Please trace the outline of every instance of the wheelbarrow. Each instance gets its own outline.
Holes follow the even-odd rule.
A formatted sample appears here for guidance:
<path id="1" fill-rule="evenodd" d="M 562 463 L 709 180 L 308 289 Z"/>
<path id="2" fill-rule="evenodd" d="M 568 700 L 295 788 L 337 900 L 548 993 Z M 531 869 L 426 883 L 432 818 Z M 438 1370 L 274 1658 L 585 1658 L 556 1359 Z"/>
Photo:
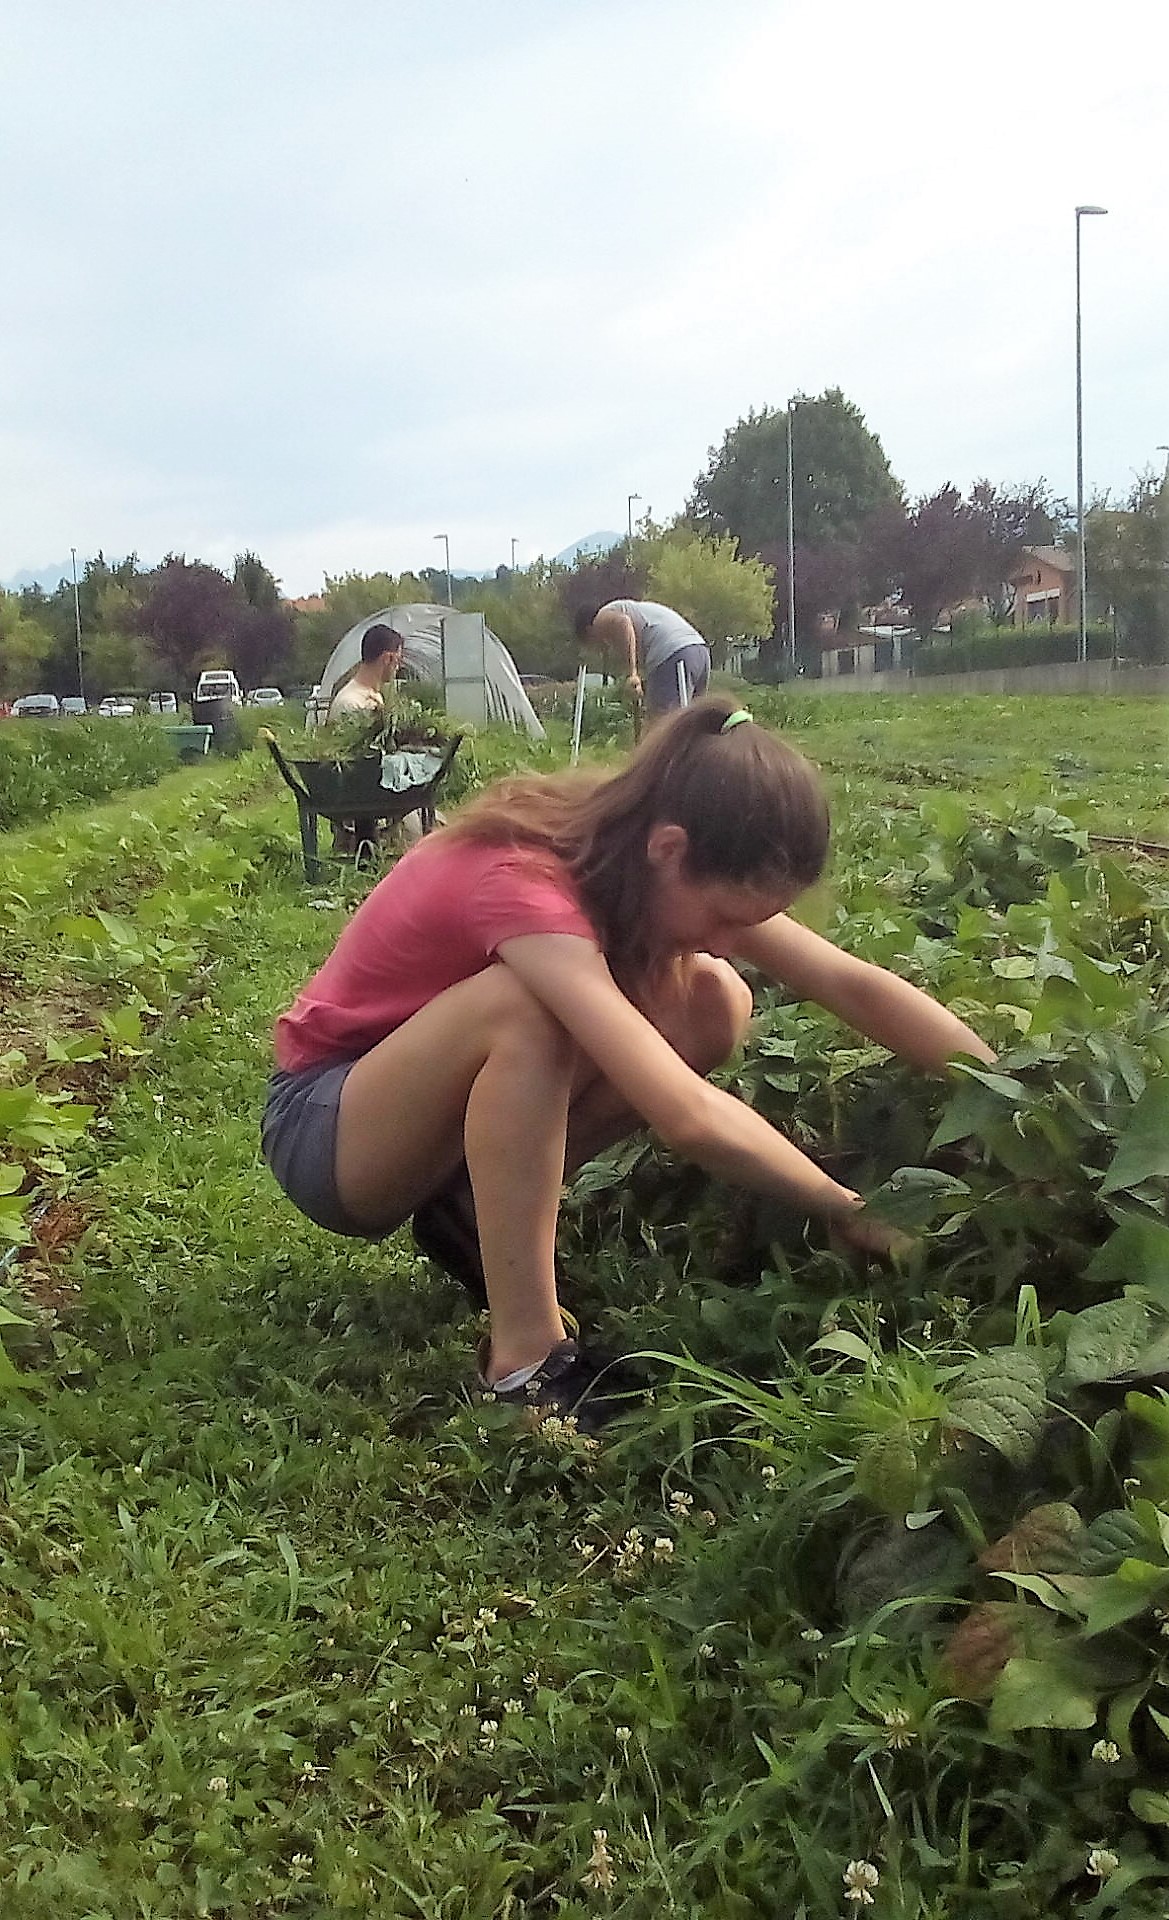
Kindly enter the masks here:
<path id="1" fill-rule="evenodd" d="M 281 775 L 296 799 L 306 880 L 313 885 L 322 879 L 327 869 L 318 852 L 318 821 L 323 816 L 336 830 L 356 821 L 367 827 L 366 840 L 378 823 L 394 823 L 417 811 L 424 835 L 435 825 L 437 795 L 464 737 L 461 733 L 442 741 L 339 761 L 287 759 L 274 736 L 266 728 L 260 733 Z"/>

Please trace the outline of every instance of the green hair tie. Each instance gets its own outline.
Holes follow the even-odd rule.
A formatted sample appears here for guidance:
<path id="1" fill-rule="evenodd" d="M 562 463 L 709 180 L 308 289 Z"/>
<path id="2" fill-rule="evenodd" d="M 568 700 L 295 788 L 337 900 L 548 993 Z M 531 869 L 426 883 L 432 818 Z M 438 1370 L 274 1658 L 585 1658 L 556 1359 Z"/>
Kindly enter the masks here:
<path id="1" fill-rule="evenodd" d="M 719 730 L 720 734 L 725 734 L 738 725 L 752 720 L 753 716 L 747 709 L 738 709 L 726 718 Z"/>

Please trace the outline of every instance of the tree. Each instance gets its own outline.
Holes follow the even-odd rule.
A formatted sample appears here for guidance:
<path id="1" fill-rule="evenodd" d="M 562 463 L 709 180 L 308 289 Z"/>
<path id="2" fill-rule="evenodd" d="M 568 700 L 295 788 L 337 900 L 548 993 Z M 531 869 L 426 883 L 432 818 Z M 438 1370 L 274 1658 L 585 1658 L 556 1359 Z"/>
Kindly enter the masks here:
<path id="1" fill-rule="evenodd" d="M 793 497 L 797 541 L 813 549 L 831 541 L 858 541 L 870 516 L 883 505 L 902 501 L 902 487 L 892 473 L 878 437 L 870 431 L 860 410 L 838 388 L 798 401 L 793 418 Z M 755 554 L 776 543 L 787 549 L 787 412 L 764 407 L 726 431 L 720 447 L 710 449 L 707 467 L 697 479 L 687 513 L 698 531 L 711 535 L 734 535 L 744 553 Z"/>
<path id="2" fill-rule="evenodd" d="M 249 550 L 234 556 L 233 584 L 249 606 L 266 611 L 276 608 L 280 602 L 280 583 L 256 553 Z"/>
<path id="3" fill-rule="evenodd" d="M 688 619 L 708 640 L 716 667 L 724 663 L 728 638 L 763 635 L 771 631 L 773 619 L 773 570 L 756 557 L 739 559 L 737 541 L 731 537 L 704 539 L 681 525 L 654 540 L 638 541 L 639 557 L 645 564 L 648 597 L 671 607 Z"/>
<path id="4" fill-rule="evenodd" d="M 1012 610 L 1013 594 L 1007 583 L 1026 546 L 1052 544 L 1061 525 L 1061 503 L 1052 501 L 1045 480 L 1013 487 L 996 487 L 986 478 L 972 486 L 968 504 L 970 515 L 981 531 L 983 553 L 973 585 L 985 600 L 994 626 L 1005 625 Z"/>
<path id="5" fill-rule="evenodd" d="M 1095 594 L 1112 608 L 1118 641 L 1124 655 L 1149 663 L 1169 661 L 1169 484 L 1147 473 L 1138 479 L 1123 507 L 1113 509 L 1106 500 L 1092 506 L 1084 521 L 1090 598 Z"/>
<path id="6" fill-rule="evenodd" d="M 953 486 L 948 484 L 933 495 L 919 499 L 905 519 L 894 541 L 893 558 L 905 606 L 921 640 L 929 638 L 943 610 L 972 592 L 986 563 L 985 532 L 976 513 Z"/>
<path id="7" fill-rule="evenodd" d="M 157 655 L 165 662 L 178 689 L 193 685 L 202 666 L 226 663 L 237 622 L 241 603 L 230 580 L 218 569 L 202 562 L 188 562 L 183 555 L 170 554 L 147 579 L 147 591 L 138 615 L 138 631 L 147 638 Z"/>
<path id="8" fill-rule="evenodd" d="M 22 596 L 0 590 L 0 698 L 10 700 L 28 693 L 51 690 L 44 685 L 44 664 L 53 651 L 53 634 L 25 611 Z"/>
<path id="9" fill-rule="evenodd" d="M 483 613 L 489 627 L 507 647 L 520 671 L 544 673 L 556 679 L 571 679 L 577 668 L 578 652 L 570 616 L 561 593 L 564 570 L 539 560 L 531 567 L 511 574 L 506 585 L 480 583 L 467 609 Z"/>

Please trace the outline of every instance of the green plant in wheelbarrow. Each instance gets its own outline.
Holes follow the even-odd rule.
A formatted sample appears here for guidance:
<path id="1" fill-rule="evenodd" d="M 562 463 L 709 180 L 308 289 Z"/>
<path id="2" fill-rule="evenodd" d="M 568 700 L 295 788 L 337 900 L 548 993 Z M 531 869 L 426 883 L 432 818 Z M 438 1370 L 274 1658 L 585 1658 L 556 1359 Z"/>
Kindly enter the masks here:
<path id="1" fill-rule="evenodd" d="M 422 716 L 403 711 L 403 702 L 387 717 L 371 723 L 359 715 L 346 717 L 314 734 L 310 751 L 289 760 L 270 731 L 262 735 L 283 779 L 296 796 L 306 876 L 311 882 L 321 878 L 322 867 L 317 848 L 317 820 L 323 816 L 333 825 L 335 851 L 342 854 L 358 853 L 377 842 L 381 823 L 394 824 L 416 814 L 422 834 L 435 824 L 437 796 L 461 743 L 462 734 L 446 735 Z"/>

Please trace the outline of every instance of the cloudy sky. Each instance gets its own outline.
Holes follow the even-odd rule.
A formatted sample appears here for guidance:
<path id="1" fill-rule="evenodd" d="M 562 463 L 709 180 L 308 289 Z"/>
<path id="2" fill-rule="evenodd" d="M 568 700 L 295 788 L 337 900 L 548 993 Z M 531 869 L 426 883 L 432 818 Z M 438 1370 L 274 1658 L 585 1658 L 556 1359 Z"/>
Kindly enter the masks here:
<path id="1" fill-rule="evenodd" d="M 970 0 L 197 0 L 6 0 L 0 11 L 0 217 L 5 269 L 0 318 L 0 580 L 99 549 L 152 562 L 169 549 L 225 563 L 242 547 L 257 548 L 294 594 L 312 591 L 328 573 L 436 564 L 445 530 L 456 569 L 550 554 L 590 529 L 623 527 L 630 491 L 662 517 L 680 507 L 713 442 L 748 409 L 838 384 L 862 409 L 908 489 L 1046 476 L 1059 492 L 1074 492 L 1074 204 L 1096 201 L 1110 214 L 1084 223 L 1085 430 L 1087 485 L 1123 490 L 1169 440 L 1169 7 L 1164 0 Z"/>

